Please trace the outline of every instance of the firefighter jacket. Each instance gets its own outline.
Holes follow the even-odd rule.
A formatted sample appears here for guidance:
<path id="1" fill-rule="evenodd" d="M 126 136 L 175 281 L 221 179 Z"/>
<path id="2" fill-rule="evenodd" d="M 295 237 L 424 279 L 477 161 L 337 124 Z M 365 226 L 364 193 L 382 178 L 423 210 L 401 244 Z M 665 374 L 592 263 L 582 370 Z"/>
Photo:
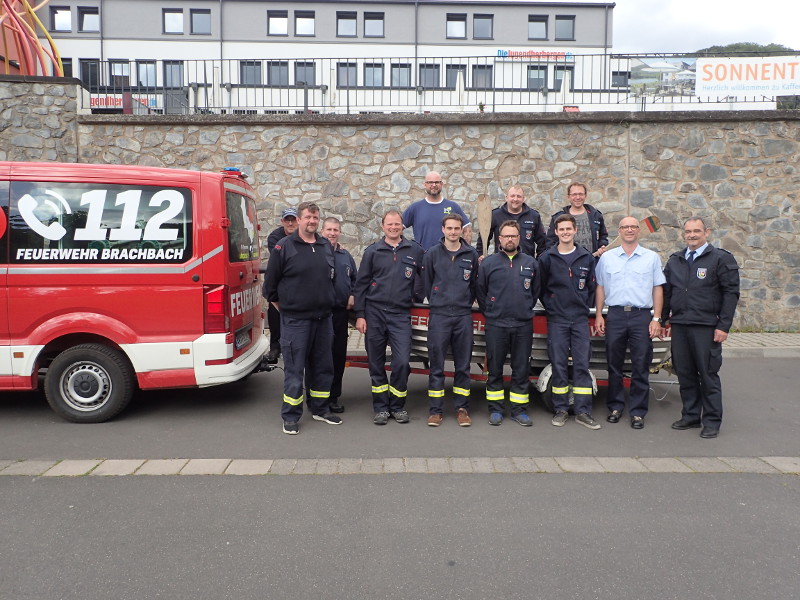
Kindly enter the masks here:
<path id="1" fill-rule="evenodd" d="M 517 214 L 509 213 L 506 203 L 492 210 L 491 217 L 491 227 L 488 240 L 485 241 L 485 252 L 484 248 L 484 241 L 479 237 L 476 246 L 479 254 L 483 255 L 488 250 L 490 241 L 495 239 L 495 252 L 500 252 L 500 247 L 497 242 L 500 226 L 507 221 L 516 221 L 520 227 L 520 249 L 523 253 L 536 257 L 545 250 L 546 238 L 544 227 L 539 212 L 523 203 L 521 213 Z"/>
<path id="2" fill-rule="evenodd" d="M 355 303 L 354 308 L 358 318 L 364 318 L 367 301 L 379 305 L 382 309 L 393 312 L 404 312 L 410 309 L 415 299 L 415 284 L 420 275 L 424 250 L 416 242 L 401 238 L 399 245 L 394 248 L 382 239 L 367 247 L 361 261 L 354 289 Z"/>
<path id="3" fill-rule="evenodd" d="M 473 303 L 475 299 L 475 285 L 478 269 L 478 252 L 462 239 L 460 249 L 454 254 L 447 249 L 442 241 L 427 251 L 423 259 L 423 275 L 425 294 L 430 304 L 430 313 L 454 316 L 471 314 Z"/>
<path id="4" fill-rule="evenodd" d="M 334 283 L 335 273 L 333 252 L 329 241 L 316 234 L 314 243 L 308 243 L 302 240 L 297 231 L 277 242 L 273 250 L 268 263 L 264 284 L 267 300 L 271 302 L 278 302 L 280 312 L 299 319 L 321 319 L 330 315 L 334 304 Z"/>
<path id="5" fill-rule="evenodd" d="M 355 262 L 351 254 L 338 244 L 334 251 L 334 263 L 336 275 L 334 282 L 334 290 L 335 294 L 334 307 L 339 308 L 346 308 L 349 299 L 353 292 L 357 271 Z"/>
<path id="6" fill-rule="evenodd" d="M 590 227 L 592 235 L 592 248 L 589 253 L 595 253 L 599 247 L 608 245 L 608 232 L 605 224 L 603 215 L 600 211 L 589 204 L 583 204 L 588 214 Z M 555 232 L 555 220 L 560 216 L 569 212 L 570 206 L 565 206 L 559 211 L 552 215 L 547 232 L 546 245 L 548 249 L 558 244 L 558 238 Z"/>
<path id="7" fill-rule="evenodd" d="M 691 271 L 685 257 L 685 248 L 672 254 L 669 258 L 665 267 L 664 303 L 662 313 L 672 324 L 712 326 L 727 333 L 731 327 L 740 292 L 739 268 L 734 257 L 728 251 L 714 247 L 709 244 L 704 252 L 694 260 Z"/>
<path id="8" fill-rule="evenodd" d="M 595 258 L 584 248 L 576 246 L 576 255 L 571 263 L 560 254 L 556 246 L 546 251 L 539 259 L 541 274 L 541 300 L 546 310 L 548 319 L 557 322 L 571 323 L 579 319 L 587 318 L 594 304 L 595 288 Z"/>
<path id="9" fill-rule="evenodd" d="M 476 289 L 477 301 L 489 324 L 504 327 L 516 327 L 530 320 L 533 316 L 535 306 L 540 294 L 540 270 L 536 259 L 519 251 L 511 258 L 504 252 L 490 255 L 479 265 Z"/>

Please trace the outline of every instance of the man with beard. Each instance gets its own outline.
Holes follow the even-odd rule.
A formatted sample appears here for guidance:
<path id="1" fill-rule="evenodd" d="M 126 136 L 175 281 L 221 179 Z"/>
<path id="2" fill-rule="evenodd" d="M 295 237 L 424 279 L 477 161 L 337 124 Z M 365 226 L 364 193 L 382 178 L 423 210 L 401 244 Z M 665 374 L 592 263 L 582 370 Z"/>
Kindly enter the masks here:
<path id="1" fill-rule="evenodd" d="M 403 225 L 407 228 L 413 228 L 413 239 L 422 246 L 425 251 L 439 243 L 441 236 L 441 221 L 444 215 L 451 214 L 459 214 L 462 218 L 464 223 L 462 235 L 469 244 L 471 240 L 471 231 L 469 219 L 457 203 L 442 197 L 443 183 L 441 175 L 435 171 L 431 171 L 426 175 L 424 183 L 426 194 L 425 198 L 410 205 L 404 212 L 402 216 Z"/>
<path id="2" fill-rule="evenodd" d="M 478 237 L 477 247 L 478 253 L 482 256 L 481 261 L 488 252 L 490 240 L 495 239 L 495 252 L 499 252 L 501 248 L 497 235 L 498 229 L 503 222 L 513 220 L 519 223 L 521 232 L 520 251 L 534 257 L 540 256 L 545 249 L 546 237 L 539 212 L 525 204 L 524 191 L 520 186 L 511 186 L 506 195 L 506 202 L 501 206 L 492 210 L 491 219 L 491 228 L 487 240 Z"/>
<path id="3" fill-rule="evenodd" d="M 267 247 L 270 254 L 272 254 L 275 246 L 281 239 L 290 235 L 297 229 L 297 213 L 295 208 L 285 208 L 281 217 L 281 226 L 272 231 L 267 238 Z M 267 354 L 267 362 L 273 364 L 277 363 L 280 353 L 280 316 L 278 310 L 270 303 L 268 303 L 267 320 L 270 333 L 270 348 Z"/>

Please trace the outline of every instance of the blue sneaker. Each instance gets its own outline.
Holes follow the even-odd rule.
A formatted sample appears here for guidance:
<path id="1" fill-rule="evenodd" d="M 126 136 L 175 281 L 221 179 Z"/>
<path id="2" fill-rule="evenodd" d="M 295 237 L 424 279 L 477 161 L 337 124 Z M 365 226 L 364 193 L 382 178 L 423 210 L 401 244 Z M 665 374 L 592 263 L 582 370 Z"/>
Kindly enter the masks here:
<path id="1" fill-rule="evenodd" d="M 525 427 L 529 427 L 533 425 L 531 418 L 525 413 L 522 413 L 511 417 L 512 419 L 521 425 Z"/>
<path id="2" fill-rule="evenodd" d="M 489 424 L 491 425 L 498 426 L 502 423 L 503 419 L 503 415 L 500 413 L 491 413 L 489 419 Z"/>

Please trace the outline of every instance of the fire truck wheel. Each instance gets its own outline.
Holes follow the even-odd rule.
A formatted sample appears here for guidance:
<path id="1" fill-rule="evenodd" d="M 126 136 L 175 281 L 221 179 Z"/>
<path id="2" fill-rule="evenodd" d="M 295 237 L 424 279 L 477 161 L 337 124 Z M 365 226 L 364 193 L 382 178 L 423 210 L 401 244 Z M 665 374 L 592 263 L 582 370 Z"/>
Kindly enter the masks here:
<path id="1" fill-rule="evenodd" d="M 44 383 L 45 392 L 49 405 L 60 416 L 69 421 L 79 423 L 95 423 L 107 421 L 121 412 L 131 400 L 134 390 L 134 374 L 127 360 L 119 351 L 100 344 L 82 344 L 64 351 L 55 358 L 48 368 Z"/>
<path id="2" fill-rule="evenodd" d="M 546 389 L 541 392 L 540 396 L 542 403 L 548 411 L 553 412 L 554 408 L 552 397 L 552 382 L 548 381 Z"/>

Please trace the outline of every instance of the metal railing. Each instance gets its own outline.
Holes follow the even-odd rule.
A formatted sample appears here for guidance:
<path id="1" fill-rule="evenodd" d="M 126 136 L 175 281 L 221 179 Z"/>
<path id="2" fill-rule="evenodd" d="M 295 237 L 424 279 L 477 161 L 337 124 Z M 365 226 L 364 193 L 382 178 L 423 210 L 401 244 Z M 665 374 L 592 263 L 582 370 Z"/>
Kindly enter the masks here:
<path id="1" fill-rule="evenodd" d="M 545 112 L 614 110 L 621 111 L 707 109 L 775 108 L 776 96 L 698 98 L 694 92 L 694 58 L 677 55 L 577 55 L 561 52 L 507 52 L 488 57 L 296 58 L 272 58 L 229 60 L 181 60 L 81 61 L 79 74 L 87 91 L 81 107 L 96 112 L 122 112 L 138 114 L 248 114 L 492 112 Z"/>

